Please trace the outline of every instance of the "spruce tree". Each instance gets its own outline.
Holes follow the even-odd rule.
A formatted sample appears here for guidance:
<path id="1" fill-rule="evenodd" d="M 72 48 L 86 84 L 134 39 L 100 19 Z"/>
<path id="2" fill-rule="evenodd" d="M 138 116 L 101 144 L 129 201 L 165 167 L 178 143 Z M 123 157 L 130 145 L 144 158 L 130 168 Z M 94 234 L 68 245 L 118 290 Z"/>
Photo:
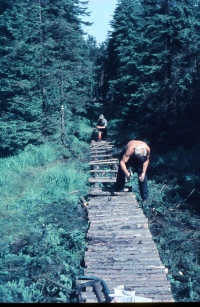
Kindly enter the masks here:
<path id="1" fill-rule="evenodd" d="M 29 143 L 38 144 L 58 137 L 60 130 L 60 114 L 61 106 L 64 105 L 66 116 L 66 123 L 77 119 L 85 110 L 85 105 L 90 94 L 91 64 L 88 57 L 88 51 L 81 26 L 81 14 L 86 13 L 86 6 L 87 2 L 74 0 L 67 1 L 61 0 L 54 2 L 47 0 L 30 0 L 18 2 L 4 0 L 2 4 L 0 25 L 1 41 L 0 53 L 1 97 L 2 124 L 0 130 L 1 149 L 2 154 L 16 153 Z"/>
<path id="2" fill-rule="evenodd" d="M 140 138 L 149 138 L 163 141 L 176 142 L 184 141 L 185 133 L 191 136 L 193 130 L 189 128 L 193 112 L 199 98 L 198 79 L 199 71 L 198 67 L 199 60 L 196 51 L 198 47 L 199 37 L 199 30 L 198 13 L 199 1 L 175 1 L 159 0 L 128 1 L 120 0 L 114 15 L 114 19 L 112 23 L 113 30 L 108 48 L 108 68 L 106 74 L 108 89 L 115 107 L 115 116 L 121 116 L 129 124 L 129 128 L 136 132 Z"/>

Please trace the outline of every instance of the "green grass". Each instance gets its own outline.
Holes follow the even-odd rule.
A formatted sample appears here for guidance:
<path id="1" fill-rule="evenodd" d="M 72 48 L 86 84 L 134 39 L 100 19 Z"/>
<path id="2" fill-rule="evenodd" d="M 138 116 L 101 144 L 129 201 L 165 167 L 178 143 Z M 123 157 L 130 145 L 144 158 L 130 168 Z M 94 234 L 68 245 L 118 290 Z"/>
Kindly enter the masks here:
<path id="1" fill-rule="evenodd" d="M 87 193 L 88 166 L 82 159 L 84 151 L 88 146 L 77 139 L 72 143 L 71 156 L 67 159 L 63 159 L 61 152 L 57 148 L 50 144 L 38 147 L 28 146 L 24 152 L 16 156 L 0 160 L 0 202 L 1 206 L 0 225 L 1 236 L 0 245 L 1 258 L 0 265 L 0 298 L 5 302 L 69 302 L 73 291 L 73 282 L 75 275 L 83 273 L 80 266 L 86 244 L 86 231 L 88 226 L 86 214 L 79 202 L 79 198 Z M 62 285 L 57 287 L 57 283 Z"/>

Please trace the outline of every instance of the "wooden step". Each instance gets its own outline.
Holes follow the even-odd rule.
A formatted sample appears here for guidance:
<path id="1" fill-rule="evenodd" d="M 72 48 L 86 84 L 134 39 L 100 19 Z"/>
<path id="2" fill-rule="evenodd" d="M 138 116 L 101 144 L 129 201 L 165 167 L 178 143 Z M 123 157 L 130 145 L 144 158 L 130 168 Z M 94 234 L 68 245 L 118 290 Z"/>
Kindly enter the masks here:
<path id="1" fill-rule="evenodd" d="M 91 146 L 89 147 L 92 149 L 105 149 L 109 148 L 109 149 L 114 147 L 115 146 L 111 145 L 102 144 L 99 143 Z"/>
<path id="2" fill-rule="evenodd" d="M 109 179 L 111 178 L 107 177 L 99 177 L 97 178 L 90 178 L 87 180 L 91 183 L 96 183 L 100 182 L 105 183 L 114 183 L 116 182 L 116 178 Z"/>
<path id="3" fill-rule="evenodd" d="M 110 160 L 98 160 L 94 161 L 94 160 L 90 162 L 89 161 L 89 165 L 96 165 L 100 164 L 98 165 L 105 164 L 117 164 L 118 160 L 117 159 L 114 159 Z"/>
<path id="4" fill-rule="evenodd" d="M 99 154 L 112 154 L 113 150 L 112 152 L 112 148 L 100 149 L 96 148 L 98 149 L 94 149 L 90 150 L 90 154 L 92 155 Z"/>
<path id="5" fill-rule="evenodd" d="M 91 158 L 97 158 L 108 157 L 112 157 L 112 154 L 99 155 L 97 154 L 95 155 L 91 155 Z"/>
<path id="6" fill-rule="evenodd" d="M 106 169 L 102 170 L 98 169 L 100 170 L 94 169 L 96 170 L 90 170 L 91 173 L 116 173 L 119 171 L 117 170 L 109 170 L 107 169 L 105 170 Z"/>

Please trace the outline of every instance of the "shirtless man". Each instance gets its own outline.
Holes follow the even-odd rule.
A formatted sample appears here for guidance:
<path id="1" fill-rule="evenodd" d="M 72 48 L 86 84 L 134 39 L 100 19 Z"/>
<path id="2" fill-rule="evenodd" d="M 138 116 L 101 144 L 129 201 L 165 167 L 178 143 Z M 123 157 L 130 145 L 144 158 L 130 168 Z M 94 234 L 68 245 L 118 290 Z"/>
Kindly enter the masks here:
<path id="1" fill-rule="evenodd" d="M 130 179 L 131 176 L 130 169 L 131 168 L 135 169 L 134 170 L 138 175 L 138 179 L 139 189 L 142 200 L 147 200 L 148 196 L 148 192 L 147 179 L 146 172 L 148 167 L 150 154 L 150 149 L 148 145 L 144 142 L 139 140 L 131 140 L 131 141 L 127 143 L 127 144 L 123 150 L 120 155 L 119 162 L 119 168 L 118 170 L 116 183 L 115 190 L 117 192 L 123 192 L 125 183 L 125 178 Z"/>

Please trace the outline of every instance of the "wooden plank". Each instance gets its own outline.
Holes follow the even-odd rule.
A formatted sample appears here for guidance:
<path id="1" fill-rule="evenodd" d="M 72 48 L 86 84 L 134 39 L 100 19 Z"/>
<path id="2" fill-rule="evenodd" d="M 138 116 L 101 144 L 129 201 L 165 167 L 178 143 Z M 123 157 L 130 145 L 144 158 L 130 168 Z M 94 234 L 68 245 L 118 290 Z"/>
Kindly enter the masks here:
<path id="1" fill-rule="evenodd" d="M 113 216 L 108 217 L 110 216 L 106 217 L 100 220 L 93 219 L 91 222 L 96 223 L 109 222 L 109 224 L 112 220 L 113 222 L 115 221 L 121 221 L 121 217 Z M 128 212 L 127 215 L 125 212 L 123 215 L 124 219 L 126 217 L 128 219 L 132 218 L 128 216 Z M 148 220 L 144 218 L 144 223 L 147 223 Z"/>
<path id="2" fill-rule="evenodd" d="M 115 158 L 107 158 L 109 159 L 100 160 L 102 162 L 113 161 L 114 161 L 118 162 L 119 160 Z M 97 157 L 95 157 L 96 159 L 90 161 L 90 163 L 94 162 L 98 162 L 99 161 L 98 159 L 97 161 Z"/>
<path id="3" fill-rule="evenodd" d="M 128 198 L 122 199 L 124 198 L 119 198 L 117 193 L 117 198 L 115 194 L 111 197 L 100 197 L 102 198 L 96 197 L 94 202 L 93 199 L 90 199 L 89 202 L 91 205 L 92 206 L 100 206 L 104 204 L 108 204 L 109 202 L 109 207 L 115 208 L 116 207 L 115 205 L 116 203 L 119 205 L 120 209 L 125 207 L 130 208 L 138 208 L 142 213 L 141 207 L 137 202 L 137 201 L 134 194 L 132 193 L 125 193 L 127 192 L 122 193 L 118 192 L 121 194 L 125 194 L 129 196 Z"/>
<path id="4" fill-rule="evenodd" d="M 116 178 L 112 179 L 108 178 L 105 178 L 101 177 L 103 178 L 97 177 L 99 178 L 90 178 L 89 177 L 88 182 L 93 183 L 100 183 L 98 182 L 107 183 L 115 183 L 116 182 Z"/>
<path id="5" fill-rule="evenodd" d="M 92 231 L 87 233 L 87 236 L 94 239 L 95 238 L 100 238 L 104 236 L 104 238 L 110 238 L 110 236 L 114 236 L 116 241 L 119 237 L 119 239 L 132 239 L 132 244 L 152 244 L 152 239 L 150 235 L 148 236 L 134 236 L 134 238 L 132 238 L 133 234 L 134 233 L 126 232 L 122 234 L 116 235 L 114 232 L 109 235 L 105 232 L 99 231 L 92 232 L 94 231 Z"/>
<path id="6" fill-rule="evenodd" d="M 144 269 L 144 266 L 150 266 L 150 264 L 153 266 L 161 266 L 160 261 L 161 260 L 157 257 L 155 260 L 155 263 L 153 263 L 154 259 L 151 260 L 151 262 L 147 262 L 147 259 L 142 260 L 144 261 L 138 262 L 137 261 L 136 256 L 134 259 L 133 255 L 128 254 L 124 255 L 117 255 L 115 256 L 114 254 L 109 256 L 110 255 L 105 254 L 105 260 L 103 256 L 104 255 L 98 256 L 93 253 L 89 253 L 92 255 L 88 255 L 88 253 L 86 259 L 85 257 L 85 262 L 88 263 L 94 267 L 98 267 L 100 270 L 100 263 L 101 265 L 101 266 L 106 263 L 113 263 L 113 261 L 116 265 L 118 262 L 121 266 L 121 270 L 122 270 L 124 266 L 123 267 L 124 262 L 128 262 L 126 263 L 129 264 L 130 270 L 131 268 L 140 269 L 138 268 Z M 134 266 L 133 264 L 134 261 Z"/>
<path id="7" fill-rule="evenodd" d="M 159 255 L 158 251 L 155 245 L 149 246 L 150 245 L 146 245 L 144 248 L 141 244 L 135 245 L 130 244 L 123 243 L 125 244 L 120 244 L 119 246 L 112 243 L 106 242 L 107 244 L 100 242 L 102 243 L 93 244 L 93 242 L 89 242 L 88 247 L 88 251 L 91 250 L 95 252 L 100 253 L 106 250 L 113 250 L 117 251 L 122 250 L 129 252 L 128 251 L 134 254 L 140 254 L 140 257 L 144 258 L 145 257 L 150 253 L 150 250 L 152 252 L 152 256 L 149 256 L 150 258 L 156 256 L 154 255 Z"/>
<path id="8" fill-rule="evenodd" d="M 97 169 L 95 170 L 90 170 L 91 173 L 117 173 L 118 171 L 118 170 L 104 169 Z"/>
<path id="9" fill-rule="evenodd" d="M 120 214 L 122 218 L 125 218 L 125 220 L 126 224 L 129 220 L 131 223 L 131 224 L 135 224 L 139 223 L 138 219 L 139 220 L 143 222 L 148 223 L 148 218 L 147 218 L 140 212 L 136 210 L 127 208 L 126 212 L 121 213 L 119 209 L 118 211 L 112 210 L 107 210 L 106 212 L 106 208 L 102 208 L 98 208 L 102 211 L 99 213 L 98 213 L 93 210 L 89 210 L 92 208 L 87 208 L 88 212 L 88 213 L 93 220 L 90 221 L 95 223 L 96 219 L 95 217 L 99 217 L 101 218 L 101 222 L 105 222 L 108 220 L 112 220 L 116 222 L 116 221 L 120 221 L 120 223 L 123 223 L 122 219 L 121 220 L 119 216 Z"/>
<path id="10" fill-rule="evenodd" d="M 132 204 L 128 205 L 126 203 L 121 205 L 121 203 L 117 203 L 117 207 L 115 209 L 115 202 L 114 207 L 111 203 L 111 201 L 104 202 L 102 205 L 100 204 L 95 205 L 91 204 L 90 200 L 89 199 L 88 206 L 88 212 L 91 214 L 105 216 L 112 215 L 116 215 L 122 214 L 122 216 L 125 216 L 130 214 L 130 213 L 134 214 L 134 216 L 130 216 L 128 217 L 130 221 L 135 221 L 135 215 L 137 216 L 141 216 L 148 220 L 145 216 L 140 207 L 133 207 Z M 123 220 L 121 222 L 123 225 Z"/>
<path id="11" fill-rule="evenodd" d="M 116 161 L 110 160 L 112 161 L 102 161 L 98 160 L 100 161 L 92 161 L 88 163 L 91 165 L 101 165 L 112 164 L 116 164 Z"/>
<path id="12" fill-rule="evenodd" d="M 94 141 L 94 140 L 90 143 L 92 144 L 96 144 L 103 143 L 108 144 L 112 144 L 112 142 L 111 141 L 101 140 L 100 142 L 98 141 Z"/>
<path id="13" fill-rule="evenodd" d="M 167 278 L 163 271 L 150 271 L 146 272 L 142 270 L 135 270 L 134 267 L 126 270 L 119 268 L 119 270 L 118 271 L 113 269 L 108 271 L 104 270 L 104 271 L 99 268 L 95 268 L 97 267 L 91 268 L 90 267 L 84 269 L 84 274 L 90 276 L 97 276 L 100 278 L 110 280 L 115 280 L 116 278 L 120 278 L 120 277 L 123 272 L 123 278 L 129 280 L 130 278 L 136 280 L 140 280 L 144 279 L 149 280 L 158 280 L 158 279 L 167 281 Z"/>
<path id="14" fill-rule="evenodd" d="M 91 155 L 91 158 L 97 158 L 108 157 L 112 157 L 112 154 L 107 154 L 103 155 L 97 154 L 95 155 Z"/>
<path id="15" fill-rule="evenodd" d="M 116 238 L 105 238 L 107 239 L 101 238 L 92 238 L 94 239 L 90 241 L 90 245 L 107 245 L 115 247 L 117 243 L 117 246 L 120 246 L 120 248 L 124 248 L 124 246 L 128 246 L 132 245 L 132 242 L 133 240 L 129 238 L 117 238 L 117 240 L 114 239 Z M 156 244 L 154 248 L 153 243 L 151 247 L 151 245 L 135 244 L 135 246 L 132 246 L 134 248 L 135 247 L 135 250 L 139 250 L 143 253 L 149 252 L 149 250 L 153 250 L 153 247 L 156 251 Z M 110 239 L 112 240 L 107 240 Z"/>
<path id="16" fill-rule="evenodd" d="M 90 189 L 87 195 L 88 196 L 90 197 L 95 196 L 93 197 L 97 196 L 95 197 L 100 196 L 98 197 L 103 196 L 111 196 L 116 195 L 120 197 L 129 197 L 130 193 L 131 194 L 133 193 L 126 191 L 128 192 L 119 192 L 103 191 Z"/>
<path id="17" fill-rule="evenodd" d="M 107 232 L 112 231 L 112 228 L 117 231 L 118 230 L 122 231 L 124 229 L 130 229 L 130 232 L 136 231 L 137 229 L 141 230 L 145 231 L 144 230 L 148 229 L 148 220 L 146 219 L 142 216 L 138 215 L 136 220 L 132 222 L 128 219 L 128 214 L 127 216 L 123 215 L 123 218 L 127 217 L 126 223 L 122 224 L 124 222 L 119 219 L 114 219 L 114 215 L 113 217 L 109 216 L 93 215 L 88 214 L 90 218 L 90 229 L 96 230 L 100 230 L 104 228 L 104 231 Z"/>
<path id="18" fill-rule="evenodd" d="M 95 144 L 91 146 L 90 145 L 90 150 L 99 149 L 113 149 L 114 145 L 110 145 L 97 143 L 98 144 Z"/>
<path id="19" fill-rule="evenodd" d="M 106 153 L 112 153 L 113 152 L 113 148 L 104 148 L 106 149 L 102 148 L 95 148 L 97 149 L 92 149 L 90 150 L 90 154 L 96 154 L 96 153 L 100 154 L 103 153 L 101 154 Z"/>
<path id="20" fill-rule="evenodd" d="M 102 204 L 98 203 L 95 205 L 90 202 L 90 200 L 89 199 L 88 206 L 88 211 L 91 213 L 104 215 L 113 214 L 122 214 L 122 216 L 124 215 L 124 211 L 126 211 L 126 213 L 130 213 L 145 217 L 144 213 L 142 212 L 140 207 L 137 207 L 133 206 L 133 203 L 126 203 L 128 202 L 123 203 L 124 200 L 117 202 L 117 206 L 115 206 L 116 203 L 114 202 L 114 206 L 112 200 L 107 199 L 109 200 L 106 201 Z M 130 221 L 134 221 L 134 217 L 136 216 L 132 216 L 128 218 Z M 123 225 L 123 219 L 121 222 L 122 222 Z"/>
<path id="21" fill-rule="evenodd" d="M 138 232 L 140 236 L 146 234 L 144 235 L 149 234 L 152 240 L 152 236 L 151 233 L 146 231 L 148 228 L 148 223 L 143 221 L 139 221 L 138 219 L 138 223 L 134 224 L 135 223 L 129 224 L 127 221 L 127 224 L 121 224 L 121 223 L 119 220 L 118 223 L 116 223 L 110 224 L 112 223 L 105 224 L 107 225 L 100 223 L 96 223 L 92 221 L 90 222 L 90 226 L 88 230 L 90 232 L 105 232 L 103 233 L 117 232 L 130 233 L 135 236 L 138 236 Z"/>
<path id="22" fill-rule="evenodd" d="M 138 279 L 136 280 L 132 278 L 131 279 L 131 285 L 133 288 L 142 287 L 147 287 L 145 288 L 149 287 L 150 284 L 151 288 L 153 286 L 158 287 L 162 287 L 166 288 L 166 282 L 166 278 L 155 280 L 157 279 L 149 279 L 151 280 L 145 279 L 146 280 L 142 279 Z M 119 282 L 121 280 L 123 279 L 121 277 L 118 281 Z M 170 286 L 168 285 L 167 285 L 168 288 Z M 123 278 L 125 277 L 127 276 L 123 276 Z M 129 278 L 130 280 L 130 275 Z"/>
<path id="23" fill-rule="evenodd" d="M 118 163 L 118 159 L 114 158 L 110 159 L 100 160 L 91 160 L 89 163 L 90 165 L 95 164 L 103 164 L 103 162 L 113 162 Z"/>

